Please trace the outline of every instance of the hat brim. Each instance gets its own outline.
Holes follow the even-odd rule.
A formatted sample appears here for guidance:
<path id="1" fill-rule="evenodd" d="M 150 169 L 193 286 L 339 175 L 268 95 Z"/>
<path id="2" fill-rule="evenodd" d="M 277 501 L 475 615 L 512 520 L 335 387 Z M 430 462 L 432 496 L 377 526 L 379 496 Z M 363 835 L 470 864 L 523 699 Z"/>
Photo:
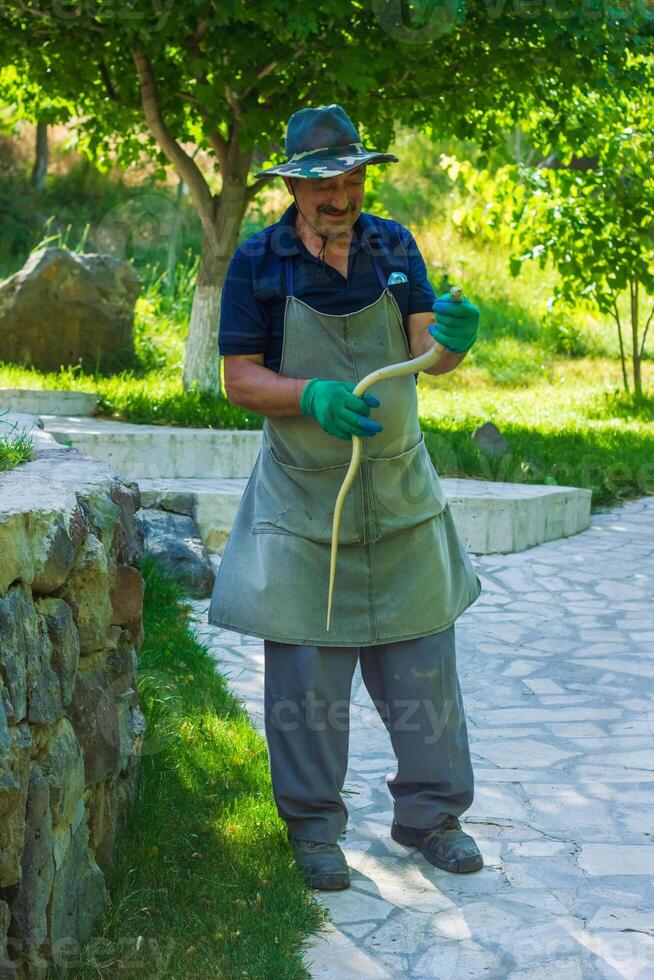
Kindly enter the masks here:
<path id="1" fill-rule="evenodd" d="M 278 175 L 290 177 L 321 179 L 345 173 L 365 163 L 380 163 L 399 162 L 399 158 L 389 153 L 364 152 L 350 154 L 346 156 L 323 157 L 313 159 L 309 156 L 300 161 L 286 163 L 259 172 L 254 175 L 255 179 L 267 176 Z"/>

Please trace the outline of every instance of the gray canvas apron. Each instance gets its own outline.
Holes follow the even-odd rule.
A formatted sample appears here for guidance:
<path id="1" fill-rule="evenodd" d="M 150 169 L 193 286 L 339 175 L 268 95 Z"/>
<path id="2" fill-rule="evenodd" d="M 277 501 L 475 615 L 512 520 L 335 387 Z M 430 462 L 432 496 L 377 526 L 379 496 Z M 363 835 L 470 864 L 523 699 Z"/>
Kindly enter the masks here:
<path id="1" fill-rule="evenodd" d="M 364 646 L 424 636 L 447 628 L 479 595 L 482 587 L 457 533 L 445 495 L 426 448 L 419 423 L 416 384 L 413 374 L 375 384 L 370 390 L 382 403 L 371 415 L 385 426 L 382 432 L 363 440 L 361 467 L 343 507 L 331 629 L 326 631 L 331 531 L 335 502 L 351 458 L 352 442 L 334 437 L 305 415 L 265 419 L 261 449 L 237 511 L 215 583 L 208 613 L 208 623 L 279 642 L 339 646 Z M 400 310 L 374 257 L 373 263 L 384 292 L 376 302 L 349 315 L 322 314 L 294 296 L 292 259 L 285 262 L 287 292 L 280 374 L 291 377 L 337 379 L 356 383 L 376 368 L 411 359 Z"/>

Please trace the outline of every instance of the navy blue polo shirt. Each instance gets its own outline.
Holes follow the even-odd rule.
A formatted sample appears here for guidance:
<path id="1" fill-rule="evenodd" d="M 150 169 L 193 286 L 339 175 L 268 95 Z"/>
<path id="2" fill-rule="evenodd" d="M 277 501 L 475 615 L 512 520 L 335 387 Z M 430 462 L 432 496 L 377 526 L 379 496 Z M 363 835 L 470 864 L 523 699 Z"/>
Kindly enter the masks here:
<path id="1" fill-rule="evenodd" d="M 428 279 L 424 261 L 412 234 L 400 223 L 362 212 L 353 227 L 347 278 L 308 251 L 295 230 L 296 205 L 292 203 L 277 222 L 249 238 L 238 247 L 231 259 L 222 293 L 219 335 L 219 350 L 222 355 L 264 353 L 264 367 L 280 372 L 286 292 L 284 259 L 292 256 L 293 266 L 294 295 L 320 312 L 340 315 L 352 313 L 369 305 L 379 298 L 382 288 L 371 258 L 376 257 L 386 280 L 393 271 L 405 273 L 409 281 L 389 286 L 402 313 L 405 326 L 409 314 L 431 312 L 436 297 Z"/>

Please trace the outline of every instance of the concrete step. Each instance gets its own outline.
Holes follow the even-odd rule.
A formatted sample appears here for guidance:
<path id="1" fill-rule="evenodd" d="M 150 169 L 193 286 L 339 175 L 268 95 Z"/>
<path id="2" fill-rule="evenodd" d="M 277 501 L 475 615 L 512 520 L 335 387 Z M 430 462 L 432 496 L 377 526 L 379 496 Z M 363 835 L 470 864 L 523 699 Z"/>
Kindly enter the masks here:
<path id="1" fill-rule="evenodd" d="M 61 390 L 28 389 L 0 387 L 0 411 L 8 408 L 13 411 L 28 414 L 64 416 L 91 416 L 95 410 L 98 399 L 97 394 L 88 392 Z"/>
<path id="2" fill-rule="evenodd" d="M 238 504 L 261 446 L 261 431 L 224 430 L 124 423 L 106 419 L 51 415 L 41 415 L 45 430 L 60 443 L 67 443 L 106 463 L 123 476 L 138 482 L 142 492 L 144 506 L 159 506 L 194 516 L 206 548 L 210 553 L 221 554 L 231 529 Z M 520 551 L 543 542 L 569 536 L 587 528 L 590 522 L 591 491 L 582 488 L 443 478 L 442 483 L 460 534 L 468 551 L 474 554 L 510 553 Z"/>
<path id="3" fill-rule="evenodd" d="M 458 531 L 468 551 L 473 554 L 514 553 L 544 542 L 572 535 L 588 528 L 590 520 L 591 491 L 572 487 L 521 484 L 442 478 L 442 482 Z M 205 546 L 210 553 L 222 555 L 247 479 L 138 479 L 144 507 L 158 506 L 194 516 Z"/>
<path id="4" fill-rule="evenodd" d="M 110 465 L 119 473 L 129 479 L 146 478 L 210 479 L 247 478 L 252 469 L 261 444 L 261 430 L 248 431 L 201 428 L 186 428 L 162 425 L 128 423 L 96 418 L 64 417 L 43 414 L 42 418 L 45 429 L 60 443 L 67 443 L 89 455 Z"/>

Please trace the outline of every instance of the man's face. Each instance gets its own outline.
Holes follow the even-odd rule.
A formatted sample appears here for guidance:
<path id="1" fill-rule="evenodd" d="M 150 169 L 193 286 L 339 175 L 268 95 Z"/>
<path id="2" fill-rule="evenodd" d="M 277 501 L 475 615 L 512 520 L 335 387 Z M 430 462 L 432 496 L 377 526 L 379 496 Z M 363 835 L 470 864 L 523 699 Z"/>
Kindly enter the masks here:
<path id="1" fill-rule="evenodd" d="M 301 212 L 310 225 L 319 233 L 330 237 L 348 232 L 359 217 L 363 204 L 365 185 L 365 164 L 353 170 L 333 177 L 316 179 L 312 178 L 292 178 L 292 186 L 289 178 L 284 178 L 287 188 L 292 194 L 293 188 Z"/>

